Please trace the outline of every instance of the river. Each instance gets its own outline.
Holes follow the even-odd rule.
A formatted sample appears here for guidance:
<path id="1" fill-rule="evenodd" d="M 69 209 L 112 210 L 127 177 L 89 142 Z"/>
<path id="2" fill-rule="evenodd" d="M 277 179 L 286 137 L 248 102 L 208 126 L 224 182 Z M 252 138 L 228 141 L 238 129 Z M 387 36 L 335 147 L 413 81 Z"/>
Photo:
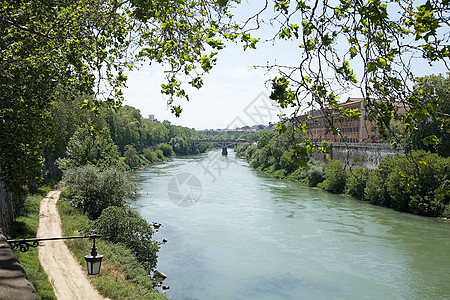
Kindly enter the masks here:
<path id="1" fill-rule="evenodd" d="M 450 298 L 450 224 L 440 223 L 434 219 L 407 214 L 288 182 L 275 179 L 249 167 L 246 161 L 236 157 L 232 151 L 224 158 L 219 149 L 200 155 L 177 158 L 170 162 L 152 166 L 134 173 L 133 178 L 141 187 L 140 197 L 131 203 L 149 223 L 154 221 L 164 224 L 154 236 L 157 240 L 168 239 L 167 243 L 160 248 L 157 268 L 169 276 L 164 283 L 170 286 L 167 295 L 176 299 L 422 299 L 439 299 Z"/>

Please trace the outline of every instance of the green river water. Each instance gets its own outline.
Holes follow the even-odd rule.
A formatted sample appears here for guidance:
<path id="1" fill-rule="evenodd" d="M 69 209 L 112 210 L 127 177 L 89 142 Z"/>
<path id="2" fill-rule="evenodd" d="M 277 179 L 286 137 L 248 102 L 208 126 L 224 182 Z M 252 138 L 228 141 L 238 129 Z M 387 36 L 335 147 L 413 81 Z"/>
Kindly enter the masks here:
<path id="1" fill-rule="evenodd" d="M 164 224 L 154 238 L 169 240 L 159 251 L 158 268 L 168 276 L 164 284 L 171 286 L 166 295 L 176 299 L 450 299 L 450 224 L 441 223 L 433 219 L 402 213 L 338 195 L 334 195 L 293 183 L 275 179 L 249 167 L 247 161 L 237 158 L 231 150 L 226 158 L 222 156 L 219 149 L 204 154 L 179 158 L 135 172 L 132 178 L 141 186 L 140 198 L 130 203 L 150 222 L 155 221 Z"/>

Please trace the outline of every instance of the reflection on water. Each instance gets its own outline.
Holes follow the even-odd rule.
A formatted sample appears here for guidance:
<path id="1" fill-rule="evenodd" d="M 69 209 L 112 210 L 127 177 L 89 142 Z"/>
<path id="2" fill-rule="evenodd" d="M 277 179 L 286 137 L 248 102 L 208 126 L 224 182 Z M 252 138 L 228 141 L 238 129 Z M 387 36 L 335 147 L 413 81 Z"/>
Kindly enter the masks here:
<path id="1" fill-rule="evenodd" d="M 206 154 L 184 158 L 178 158 L 171 162 L 158 165 L 136 172 L 133 177 L 141 187 L 141 197 L 131 204 L 148 220 L 165 224 L 155 236 L 159 240 L 166 238 L 169 242 L 160 249 L 158 266 L 169 278 L 164 282 L 171 286 L 168 295 L 176 299 L 307 299 L 350 298 L 441 299 L 450 297 L 449 277 L 450 273 L 450 225 L 437 222 L 433 219 L 404 214 L 344 197 L 330 194 L 293 183 L 277 180 L 250 168 L 245 161 L 234 157 L 232 150 L 226 158 L 213 151 Z M 192 174 L 200 180 L 202 190 L 201 197 L 193 206 L 180 207 L 168 199 L 168 186 L 173 177 L 182 173 Z"/>

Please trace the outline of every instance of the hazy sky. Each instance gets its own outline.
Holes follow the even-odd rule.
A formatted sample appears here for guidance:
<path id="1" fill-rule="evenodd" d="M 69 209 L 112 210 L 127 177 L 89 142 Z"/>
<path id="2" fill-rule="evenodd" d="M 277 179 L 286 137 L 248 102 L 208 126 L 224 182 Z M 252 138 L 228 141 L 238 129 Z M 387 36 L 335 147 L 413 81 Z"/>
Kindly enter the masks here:
<path id="1" fill-rule="evenodd" d="M 128 73 L 128 88 L 124 91 L 126 104 L 140 109 L 143 116 L 153 114 L 159 120 L 169 120 L 174 124 L 203 129 L 229 128 L 246 125 L 252 125 L 277 121 L 276 115 L 278 111 L 270 106 L 272 102 L 266 97 L 271 93 L 266 81 L 274 77 L 275 73 L 267 74 L 261 69 L 254 69 L 253 65 L 266 65 L 268 61 L 293 65 L 298 64 L 301 53 L 297 41 L 287 41 L 274 46 L 270 43 L 259 44 L 256 50 L 249 50 L 243 51 L 242 45 L 228 44 L 226 48 L 219 51 L 217 64 L 204 78 L 204 86 L 199 90 L 194 89 L 188 90 L 190 101 L 181 101 L 177 103 L 184 108 L 180 118 L 176 118 L 167 107 L 166 101 L 167 96 L 160 94 L 160 86 L 164 81 L 164 68 L 155 64 L 151 66 L 144 66 L 140 70 Z M 415 64 L 418 76 L 441 73 L 445 72 L 444 68 L 437 66 L 432 68 L 425 64 Z M 248 14 L 258 8 L 254 5 L 250 8 L 250 4 L 243 2 L 241 9 Z M 355 91 L 347 96 L 358 97 L 359 93 Z M 266 33 L 271 29 L 266 27 Z M 341 98 L 341 102 L 347 99 Z"/>

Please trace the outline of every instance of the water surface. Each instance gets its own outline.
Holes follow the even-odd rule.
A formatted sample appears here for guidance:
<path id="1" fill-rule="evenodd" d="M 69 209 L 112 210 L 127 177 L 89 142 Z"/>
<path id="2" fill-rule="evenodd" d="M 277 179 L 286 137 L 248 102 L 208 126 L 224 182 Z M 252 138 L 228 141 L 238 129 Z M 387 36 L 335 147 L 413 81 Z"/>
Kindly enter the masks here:
<path id="1" fill-rule="evenodd" d="M 150 222 L 155 221 L 164 224 L 154 238 L 169 240 L 159 251 L 158 268 L 169 277 L 164 283 L 170 285 L 167 295 L 176 299 L 332 299 L 439 299 L 450 298 L 450 225 L 441 223 L 433 219 L 401 213 L 342 196 L 334 195 L 293 183 L 275 179 L 249 167 L 245 161 L 236 157 L 232 151 L 224 158 L 218 149 L 205 154 L 175 159 L 171 162 L 153 166 L 135 173 L 132 178 L 141 186 L 141 196 L 131 204 Z M 174 203 L 173 190 L 195 203 L 189 206 L 181 206 Z M 195 175 L 200 185 L 191 180 L 174 188 L 174 178 L 186 178 L 179 174 Z"/>

